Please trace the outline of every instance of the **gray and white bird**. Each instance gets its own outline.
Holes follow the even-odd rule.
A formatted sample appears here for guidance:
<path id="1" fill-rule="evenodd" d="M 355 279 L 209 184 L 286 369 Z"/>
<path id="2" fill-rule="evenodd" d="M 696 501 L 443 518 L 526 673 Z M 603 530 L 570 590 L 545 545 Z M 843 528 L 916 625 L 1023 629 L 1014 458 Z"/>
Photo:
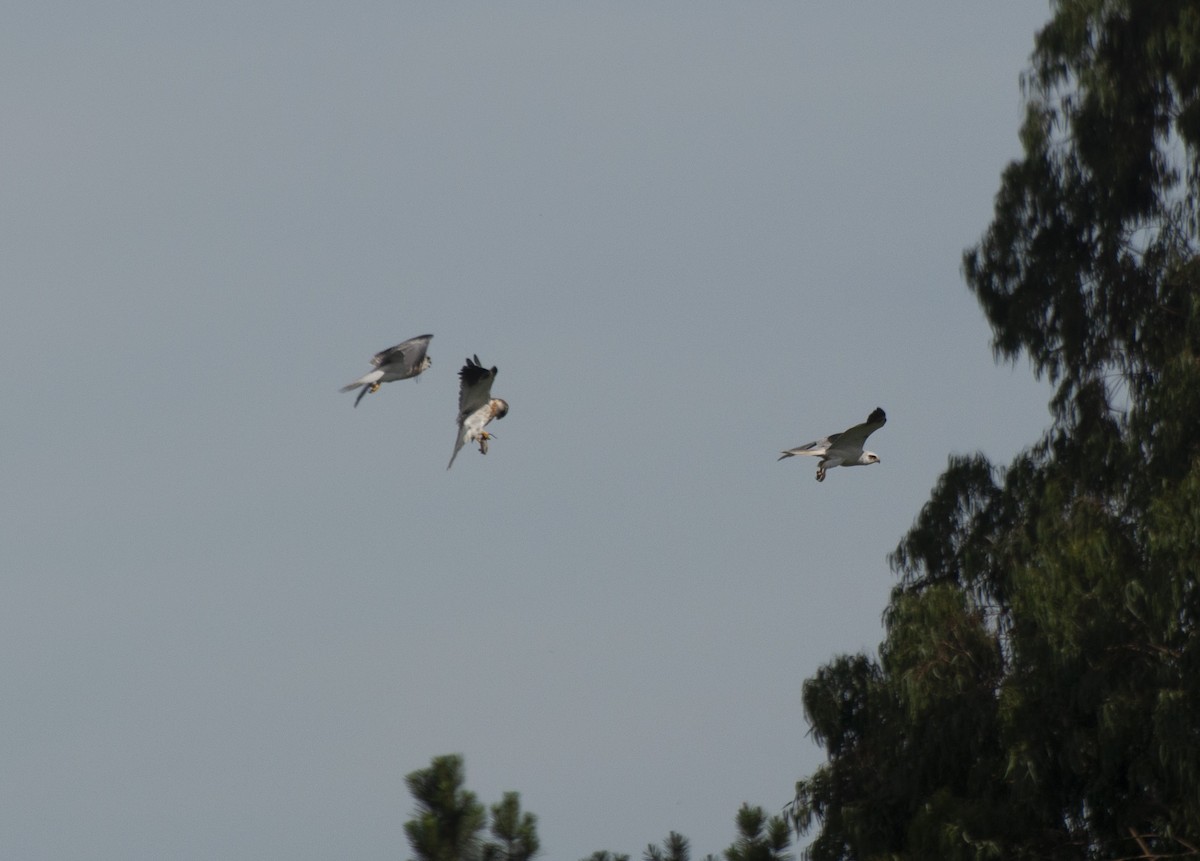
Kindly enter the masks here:
<path id="1" fill-rule="evenodd" d="M 822 458 L 818 465 L 816 476 L 818 482 L 824 481 L 827 469 L 839 466 L 869 465 L 880 462 L 880 458 L 874 453 L 863 449 L 867 437 L 886 423 L 886 413 L 878 406 L 870 415 L 866 422 L 854 426 L 846 430 L 783 452 L 778 460 L 798 455 L 818 456 Z"/>
<path id="2" fill-rule="evenodd" d="M 427 334 L 412 338 L 378 353 L 372 357 L 371 362 L 375 369 L 357 380 L 343 387 L 338 391 L 347 392 L 363 386 L 354 404 L 355 408 L 366 394 L 376 392 L 383 383 L 416 377 L 431 365 L 431 359 L 425 354 L 433 335 Z"/>
<path id="3" fill-rule="evenodd" d="M 459 412 L 457 417 L 458 433 L 455 447 L 447 469 L 451 467 L 460 449 L 468 442 L 478 442 L 480 453 L 486 455 L 488 448 L 487 442 L 493 436 L 485 430 L 486 425 L 494 419 L 504 418 L 509 408 L 506 401 L 491 397 L 491 387 L 498 370 L 495 366 L 487 370 L 481 365 L 477 355 L 467 359 L 459 374 L 460 380 Z"/>

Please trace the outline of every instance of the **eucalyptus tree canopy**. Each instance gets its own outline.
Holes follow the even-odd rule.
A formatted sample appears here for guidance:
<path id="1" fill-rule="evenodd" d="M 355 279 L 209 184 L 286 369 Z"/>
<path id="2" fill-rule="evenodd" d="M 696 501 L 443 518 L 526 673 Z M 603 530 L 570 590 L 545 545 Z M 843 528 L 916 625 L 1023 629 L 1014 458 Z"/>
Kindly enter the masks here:
<path id="1" fill-rule="evenodd" d="M 980 456 L 954 457 L 890 562 L 900 578 L 885 615 L 886 637 L 878 657 L 840 656 L 804 684 L 804 706 L 814 736 L 826 749 L 827 763 L 799 783 L 791 817 L 799 833 L 813 832 L 812 859 L 1115 859 L 1200 857 L 1200 262 L 1197 258 L 1197 207 L 1200 185 L 1200 3 L 1152 0 L 1061 0 L 1036 40 L 1025 86 L 1024 156 L 1004 170 L 991 227 L 964 257 L 964 276 L 991 323 L 995 355 L 1010 362 L 1025 358 L 1055 385 L 1052 427 L 1003 470 Z"/>

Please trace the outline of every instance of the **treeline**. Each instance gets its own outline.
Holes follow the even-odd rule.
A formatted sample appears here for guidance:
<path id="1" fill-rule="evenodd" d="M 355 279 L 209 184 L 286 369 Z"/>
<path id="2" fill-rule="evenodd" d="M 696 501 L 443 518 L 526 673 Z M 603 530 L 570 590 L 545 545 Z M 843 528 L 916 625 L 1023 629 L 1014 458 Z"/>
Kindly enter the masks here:
<path id="1" fill-rule="evenodd" d="M 434 757 L 429 767 L 412 772 L 405 779 L 416 808 L 404 827 L 416 861 L 529 861 L 540 852 L 536 815 L 521 811 L 518 792 L 505 792 L 501 801 L 487 808 L 465 786 L 464 762 L 460 755 Z M 743 805 L 736 818 L 738 837 L 724 852 L 725 861 L 787 861 L 791 835 L 787 821 L 781 816 L 768 817 L 760 808 Z M 672 831 L 661 845 L 650 844 L 642 855 L 644 861 L 690 861 L 691 852 L 688 838 Z M 581 861 L 629 861 L 629 855 L 599 850 Z M 716 861 L 715 856 L 707 855 L 702 861 Z"/>

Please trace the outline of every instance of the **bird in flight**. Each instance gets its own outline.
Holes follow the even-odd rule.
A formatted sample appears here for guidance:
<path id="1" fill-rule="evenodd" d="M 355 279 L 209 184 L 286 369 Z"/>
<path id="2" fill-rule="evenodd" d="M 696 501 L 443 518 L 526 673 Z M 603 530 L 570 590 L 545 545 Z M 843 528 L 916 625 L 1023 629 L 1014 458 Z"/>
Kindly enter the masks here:
<path id="1" fill-rule="evenodd" d="M 363 386 L 354 404 L 355 408 L 366 394 L 377 391 L 382 383 L 416 377 L 431 365 L 431 359 L 426 354 L 429 343 L 434 335 L 426 334 L 408 340 L 378 353 L 372 357 L 371 362 L 375 369 L 353 382 L 341 388 L 340 392 L 347 392 Z"/>
<path id="2" fill-rule="evenodd" d="M 493 436 L 485 430 L 486 425 L 494 419 L 504 418 L 509 408 L 506 401 L 491 397 L 491 387 L 498 370 L 495 366 L 487 370 L 480 364 L 477 354 L 472 358 L 468 358 L 459 373 L 460 380 L 459 412 L 457 417 L 458 433 L 455 448 L 447 468 L 451 467 L 460 449 L 468 442 L 478 442 L 481 454 L 487 454 L 487 441 Z"/>
<path id="3" fill-rule="evenodd" d="M 839 466 L 867 465 L 880 462 L 880 458 L 874 453 L 862 449 L 868 436 L 886 423 L 886 413 L 878 406 L 870 415 L 866 422 L 854 426 L 840 433 L 832 434 L 825 438 L 782 452 L 779 460 L 798 455 L 804 455 L 821 457 L 815 478 L 819 482 L 824 481 L 827 469 Z"/>

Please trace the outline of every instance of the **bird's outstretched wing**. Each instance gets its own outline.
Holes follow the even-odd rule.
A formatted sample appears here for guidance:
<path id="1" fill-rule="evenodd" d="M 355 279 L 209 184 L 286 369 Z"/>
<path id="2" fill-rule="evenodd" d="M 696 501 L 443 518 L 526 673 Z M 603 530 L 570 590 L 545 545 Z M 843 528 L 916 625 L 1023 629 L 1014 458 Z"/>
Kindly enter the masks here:
<path id="1" fill-rule="evenodd" d="M 481 365 L 477 355 L 467 359 L 459 373 L 460 381 L 459 411 L 458 420 L 460 424 L 468 417 L 491 400 L 491 388 L 498 370 L 495 366 L 489 369 Z"/>
<path id="2" fill-rule="evenodd" d="M 858 424 L 839 434 L 832 435 L 829 439 L 830 447 L 850 452 L 861 453 L 866 440 L 870 434 L 882 427 L 886 422 L 886 415 L 883 409 L 877 407 L 869 416 L 866 422 Z"/>
<path id="3" fill-rule="evenodd" d="M 399 344 L 379 352 L 372 357 L 371 364 L 378 368 L 393 365 L 397 366 L 396 372 L 407 372 L 407 376 L 413 376 L 414 372 L 422 363 L 433 335 L 427 334 L 409 339 Z"/>

